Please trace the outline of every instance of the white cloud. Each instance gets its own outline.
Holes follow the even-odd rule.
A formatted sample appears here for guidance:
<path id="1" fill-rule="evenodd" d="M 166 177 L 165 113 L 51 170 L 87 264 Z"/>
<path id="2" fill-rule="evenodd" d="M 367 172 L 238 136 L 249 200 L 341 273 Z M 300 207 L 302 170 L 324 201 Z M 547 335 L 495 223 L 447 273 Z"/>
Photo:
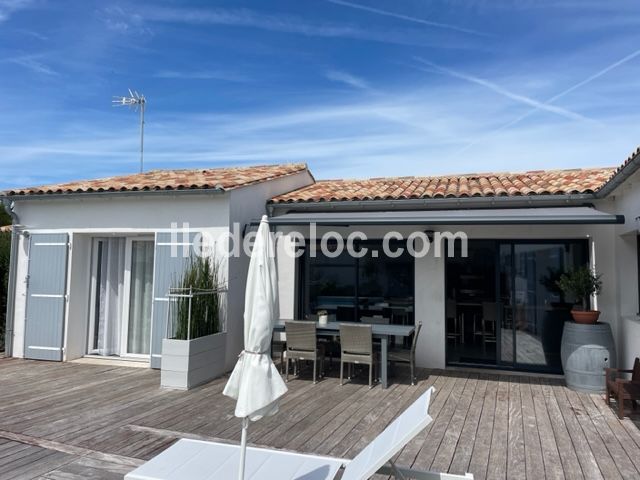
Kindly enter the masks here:
<path id="1" fill-rule="evenodd" d="M 8 62 L 13 63 L 30 70 L 38 74 L 42 74 L 52 76 L 57 76 L 59 73 L 33 56 L 23 56 L 21 57 L 16 57 L 7 59 Z"/>
<path id="2" fill-rule="evenodd" d="M 34 2 L 33 0 L 0 0 L 0 23 L 7 21 L 14 13 L 28 8 L 32 6 Z"/>
<path id="3" fill-rule="evenodd" d="M 380 15 L 395 18 L 422 25 L 464 33 L 482 36 L 488 36 L 487 34 L 471 29 L 455 25 L 439 22 L 424 19 L 371 7 L 343 0 L 326 0 L 331 3 Z"/>
<path id="4" fill-rule="evenodd" d="M 251 81 L 248 76 L 232 72 L 220 70 L 205 70 L 189 71 L 167 70 L 162 70 L 157 72 L 152 75 L 156 78 L 167 79 L 194 80 L 218 80 L 232 82 L 238 82 L 242 83 Z"/>
<path id="5" fill-rule="evenodd" d="M 446 49 L 479 49 L 477 42 L 449 39 L 445 42 L 440 39 L 430 37 L 420 31 L 412 30 L 396 30 L 364 29 L 356 25 L 336 23 L 311 23 L 300 17 L 286 14 L 268 14 L 246 9 L 206 8 L 208 9 L 176 8 L 155 6 L 142 11 L 141 15 L 147 22 L 180 23 L 192 25 L 219 25 L 258 29 L 268 31 L 302 35 L 311 37 L 332 38 L 347 38 L 370 41 L 403 45 L 424 46 Z"/>
<path id="6" fill-rule="evenodd" d="M 420 58 L 416 59 L 433 70 L 422 69 L 426 71 L 436 71 L 462 80 L 471 83 L 485 87 L 494 92 L 500 95 L 520 103 L 533 107 L 537 110 L 541 110 L 556 114 L 571 119 L 589 121 L 587 117 L 575 112 L 543 102 L 534 99 L 520 94 L 515 93 L 488 80 L 451 69 Z"/>
<path id="7" fill-rule="evenodd" d="M 330 70 L 325 73 L 326 78 L 332 81 L 345 84 L 351 87 L 362 90 L 369 91 L 372 89 L 367 82 L 363 79 L 346 72 L 342 71 L 334 70 Z"/>

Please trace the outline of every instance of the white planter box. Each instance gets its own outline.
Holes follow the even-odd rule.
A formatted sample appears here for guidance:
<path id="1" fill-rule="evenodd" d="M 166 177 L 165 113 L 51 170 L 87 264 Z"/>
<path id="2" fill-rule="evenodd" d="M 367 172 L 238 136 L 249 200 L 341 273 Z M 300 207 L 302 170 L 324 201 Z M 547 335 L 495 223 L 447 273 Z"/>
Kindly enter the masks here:
<path id="1" fill-rule="evenodd" d="M 162 347 L 161 376 L 161 386 L 166 388 L 186 390 L 202 384 L 220 376 L 225 373 L 225 361 L 227 334 L 224 332 L 189 340 L 164 339 Z"/>

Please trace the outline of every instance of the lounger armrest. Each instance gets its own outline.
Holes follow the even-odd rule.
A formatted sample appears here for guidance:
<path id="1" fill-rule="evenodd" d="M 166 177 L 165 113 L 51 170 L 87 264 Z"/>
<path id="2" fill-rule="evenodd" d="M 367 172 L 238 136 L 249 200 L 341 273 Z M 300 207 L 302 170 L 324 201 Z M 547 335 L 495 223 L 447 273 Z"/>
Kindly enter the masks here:
<path id="1" fill-rule="evenodd" d="M 615 380 L 617 384 L 624 384 L 631 383 L 631 380 L 619 378 L 618 378 Z"/>
<path id="2" fill-rule="evenodd" d="M 415 470 L 407 468 L 398 467 L 394 467 L 402 476 L 408 480 L 473 480 L 474 476 L 469 473 L 463 475 L 426 471 Z M 389 475 L 396 480 L 395 472 L 393 467 L 386 465 L 379 469 L 376 473 L 384 475 Z"/>

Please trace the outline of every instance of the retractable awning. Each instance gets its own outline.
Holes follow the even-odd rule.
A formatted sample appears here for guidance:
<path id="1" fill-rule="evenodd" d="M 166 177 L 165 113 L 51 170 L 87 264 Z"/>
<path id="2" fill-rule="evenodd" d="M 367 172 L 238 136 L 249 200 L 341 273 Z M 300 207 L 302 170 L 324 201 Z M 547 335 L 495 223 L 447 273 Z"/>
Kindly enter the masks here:
<path id="1" fill-rule="evenodd" d="M 433 210 L 423 210 L 401 211 L 393 210 L 348 212 L 344 211 L 324 212 L 292 212 L 270 218 L 270 225 L 288 226 L 307 225 L 313 223 L 320 225 L 342 226 L 369 225 L 556 225 L 579 224 L 621 224 L 625 222 L 624 216 L 611 214 L 599 211 L 591 207 L 584 206 L 578 207 L 530 208 L 495 209 Z"/>

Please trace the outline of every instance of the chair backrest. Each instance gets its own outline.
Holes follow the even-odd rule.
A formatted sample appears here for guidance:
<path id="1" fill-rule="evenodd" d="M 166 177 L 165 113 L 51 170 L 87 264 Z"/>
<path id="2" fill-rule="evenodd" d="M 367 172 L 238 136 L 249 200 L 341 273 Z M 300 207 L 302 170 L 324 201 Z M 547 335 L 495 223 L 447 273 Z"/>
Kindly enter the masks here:
<path id="1" fill-rule="evenodd" d="M 413 438 L 431 423 L 432 419 L 428 413 L 431 397 L 435 388 L 431 387 L 397 418 L 346 466 L 342 476 L 342 480 L 364 480 L 368 479 L 405 447 Z"/>
<path id="2" fill-rule="evenodd" d="M 412 355 L 415 355 L 415 353 L 417 345 L 417 340 L 421 330 L 422 326 L 422 322 L 418 322 L 418 323 L 415 329 L 412 342 L 411 351 Z"/>
<path id="3" fill-rule="evenodd" d="M 634 363 L 632 374 L 632 381 L 636 381 L 640 382 L 640 358 L 636 357 Z"/>
<path id="4" fill-rule="evenodd" d="M 287 350 L 302 351 L 315 351 L 317 343 L 316 334 L 316 326 L 315 322 L 303 321 L 285 321 L 285 330 L 287 342 Z"/>
<path id="5" fill-rule="evenodd" d="M 372 330 L 371 325 L 355 324 L 340 324 L 340 339 L 341 351 L 344 353 L 364 355 L 370 355 L 373 353 Z"/>
<path id="6" fill-rule="evenodd" d="M 364 316 L 360 318 L 361 323 L 366 324 L 374 324 L 389 325 L 390 323 L 390 319 L 382 316 Z"/>

